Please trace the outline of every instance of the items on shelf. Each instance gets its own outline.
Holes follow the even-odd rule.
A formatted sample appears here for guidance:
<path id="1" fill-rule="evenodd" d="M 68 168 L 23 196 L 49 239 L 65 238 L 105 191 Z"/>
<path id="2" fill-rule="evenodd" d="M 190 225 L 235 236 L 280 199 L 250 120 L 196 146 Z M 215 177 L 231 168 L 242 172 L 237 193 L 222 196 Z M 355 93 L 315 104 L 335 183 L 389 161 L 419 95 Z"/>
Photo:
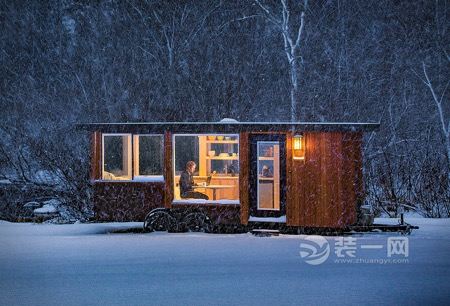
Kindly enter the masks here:
<path id="1" fill-rule="evenodd" d="M 212 136 L 213 135 L 210 135 L 206 136 L 207 141 L 211 143 L 237 143 L 237 141 L 236 137 L 220 135 Z"/>
<path id="2" fill-rule="evenodd" d="M 205 173 L 210 173 L 214 170 L 216 170 L 219 176 L 235 176 L 239 173 L 238 150 L 238 136 L 222 135 L 206 135 L 203 142 L 201 142 L 200 155 L 199 160 L 201 161 L 203 156 L 204 160 L 203 164 L 205 168 Z"/>

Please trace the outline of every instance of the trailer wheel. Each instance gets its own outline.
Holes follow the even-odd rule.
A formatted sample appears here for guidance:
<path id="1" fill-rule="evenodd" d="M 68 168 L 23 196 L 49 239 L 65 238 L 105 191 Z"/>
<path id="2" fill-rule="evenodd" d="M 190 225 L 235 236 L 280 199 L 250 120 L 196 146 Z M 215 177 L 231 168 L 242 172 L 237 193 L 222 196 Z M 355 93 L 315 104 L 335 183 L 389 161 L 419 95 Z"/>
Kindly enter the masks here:
<path id="1" fill-rule="evenodd" d="M 160 231 L 167 231 L 175 227 L 176 223 L 176 219 L 171 215 L 169 210 L 161 208 L 159 208 L 151 211 L 145 218 L 143 228 L 145 232 Z"/>
<path id="2" fill-rule="evenodd" d="M 213 227 L 210 219 L 207 215 L 201 212 L 193 212 L 188 214 L 183 218 L 183 222 L 182 222 L 188 231 L 195 232 L 203 232 L 207 233 L 212 232 L 212 227 Z"/>

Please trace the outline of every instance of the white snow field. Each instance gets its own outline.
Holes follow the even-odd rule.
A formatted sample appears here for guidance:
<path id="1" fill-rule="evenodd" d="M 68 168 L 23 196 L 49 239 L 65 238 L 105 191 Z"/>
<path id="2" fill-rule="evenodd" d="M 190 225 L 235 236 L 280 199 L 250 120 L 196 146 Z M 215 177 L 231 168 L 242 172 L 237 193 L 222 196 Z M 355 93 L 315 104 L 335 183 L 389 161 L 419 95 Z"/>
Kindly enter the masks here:
<path id="1" fill-rule="evenodd" d="M 327 304 L 374 305 L 450 305 L 450 219 L 416 219 L 405 220 L 421 227 L 409 236 L 381 233 L 350 236 L 357 239 L 357 258 L 364 260 L 375 259 L 407 259 L 409 263 L 336 263 L 335 244 L 337 237 L 326 237 L 331 249 L 329 258 L 323 264 L 309 265 L 300 255 L 300 243 L 305 236 L 284 235 L 273 237 L 256 237 L 250 234 L 224 235 L 189 233 L 108 234 L 112 229 L 135 227 L 140 227 L 142 223 L 116 223 L 60 225 L 38 224 L 16 224 L 0 221 L 0 305 L 227 305 L 320 305 Z M 403 254 L 386 255 L 386 242 L 389 237 L 408 237 L 409 248 L 407 257 Z M 361 249 L 363 245 L 383 245 L 382 249 Z M 377 219 L 378 222 L 395 222 L 395 220 Z"/>

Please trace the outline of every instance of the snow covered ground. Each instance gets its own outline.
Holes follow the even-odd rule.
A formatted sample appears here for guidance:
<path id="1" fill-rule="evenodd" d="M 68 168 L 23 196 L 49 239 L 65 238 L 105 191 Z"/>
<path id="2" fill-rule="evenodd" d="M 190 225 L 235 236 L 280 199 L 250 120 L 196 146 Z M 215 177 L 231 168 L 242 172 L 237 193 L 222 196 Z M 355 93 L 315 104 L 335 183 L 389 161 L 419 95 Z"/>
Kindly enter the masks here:
<path id="1" fill-rule="evenodd" d="M 450 219 L 433 220 L 417 218 L 405 220 L 421 227 L 408 237 L 409 248 L 408 257 L 396 254 L 399 259 L 407 259 L 408 263 L 337 263 L 338 256 L 334 251 L 339 237 L 327 237 L 331 250 L 329 257 L 323 264 L 310 265 L 299 255 L 302 236 L 255 237 L 249 234 L 223 235 L 189 233 L 175 234 L 161 233 L 139 234 L 107 234 L 112 230 L 120 228 L 141 227 L 140 223 L 81 224 L 65 225 L 31 224 L 16 224 L 0 221 L 0 305 L 65 305 L 88 304 L 127 305 L 178 305 L 256 304 L 265 305 L 318 305 L 331 303 L 361 305 L 450 305 Z M 389 237 L 404 237 L 397 234 L 380 233 L 351 236 L 357 239 L 357 250 L 356 257 L 362 260 L 377 259 L 389 259 L 386 254 L 386 242 Z M 360 249 L 363 244 L 383 245 L 383 249 Z M 384 219 L 377 222 L 396 222 Z"/>

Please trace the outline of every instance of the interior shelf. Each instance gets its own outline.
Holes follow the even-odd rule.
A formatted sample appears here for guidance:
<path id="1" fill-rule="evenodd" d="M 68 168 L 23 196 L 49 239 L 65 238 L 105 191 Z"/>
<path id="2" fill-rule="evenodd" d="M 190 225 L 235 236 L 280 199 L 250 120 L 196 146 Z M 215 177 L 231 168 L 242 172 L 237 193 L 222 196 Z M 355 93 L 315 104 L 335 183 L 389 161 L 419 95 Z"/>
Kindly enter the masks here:
<path id="1" fill-rule="evenodd" d="M 261 161 L 273 161 L 274 159 L 274 157 L 258 157 L 258 160 Z"/>
<path id="2" fill-rule="evenodd" d="M 213 157 L 207 156 L 206 159 L 209 160 L 238 160 L 238 156 L 226 156 L 222 157 L 220 156 L 211 156 Z"/>
<path id="3" fill-rule="evenodd" d="M 206 140 L 206 143 L 215 144 L 238 144 L 238 140 Z"/>

